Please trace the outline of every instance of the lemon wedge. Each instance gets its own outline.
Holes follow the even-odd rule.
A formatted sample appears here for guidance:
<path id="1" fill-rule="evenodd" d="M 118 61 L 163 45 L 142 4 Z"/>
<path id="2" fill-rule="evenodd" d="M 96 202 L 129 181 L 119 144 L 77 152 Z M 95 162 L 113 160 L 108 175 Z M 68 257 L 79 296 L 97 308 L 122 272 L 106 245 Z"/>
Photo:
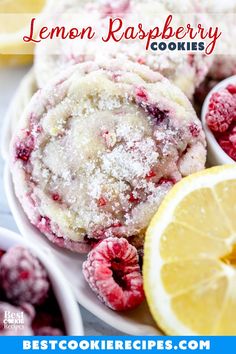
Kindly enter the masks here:
<path id="1" fill-rule="evenodd" d="M 35 14 L 40 13 L 46 4 L 46 0 L 39 0 L 35 1 L 29 0 L 0 0 L 0 67 L 23 65 L 31 63 L 33 58 L 33 44 L 29 43 L 25 44 L 22 39 L 24 33 L 28 33 L 29 29 L 25 30 L 29 25 L 31 17 L 31 14 Z"/>
<path id="2" fill-rule="evenodd" d="M 149 307 L 154 318 L 159 327 L 166 333 L 172 335 L 236 335 L 236 192 L 236 165 L 227 165 L 209 169 L 185 178 L 176 185 L 169 193 L 151 222 L 146 234 L 144 256 L 144 287 Z"/>

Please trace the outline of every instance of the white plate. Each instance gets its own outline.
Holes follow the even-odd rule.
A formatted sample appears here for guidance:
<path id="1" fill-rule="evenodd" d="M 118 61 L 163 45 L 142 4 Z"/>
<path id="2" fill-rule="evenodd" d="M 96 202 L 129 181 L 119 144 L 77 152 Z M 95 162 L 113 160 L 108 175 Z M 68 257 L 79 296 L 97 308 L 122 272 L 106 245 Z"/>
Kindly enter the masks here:
<path id="1" fill-rule="evenodd" d="M 9 205 L 17 225 L 20 231 L 23 236 L 47 251 L 50 250 L 55 257 L 63 273 L 69 282 L 79 303 L 89 311 L 102 320 L 111 326 L 122 332 L 133 335 L 163 335 L 157 328 L 151 316 L 146 303 L 144 303 L 136 309 L 128 312 L 119 313 L 111 310 L 101 303 L 89 287 L 85 281 L 81 270 L 85 256 L 72 253 L 58 248 L 48 241 L 35 227 L 31 225 L 15 195 L 10 171 L 8 166 L 6 164 L 4 174 L 4 179 L 5 189 Z"/>
<path id="2" fill-rule="evenodd" d="M 49 277 L 56 297 L 63 316 L 64 321 L 66 330 L 68 335 L 82 335 L 84 334 L 82 322 L 80 312 L 68 282 L 63 275 L 59 270 L 55 263 L 54 257 L 50 254 L 44 253 L 37 248 L 36 248 L 34 244 L 24 239 L 19 235 L 8 230 L 0 227 L 0 249 L 6 250 L 11 247 L 15 245 L 21 245 L 32 250 L 32 251 L 39 259 L 46 269 Z"/>

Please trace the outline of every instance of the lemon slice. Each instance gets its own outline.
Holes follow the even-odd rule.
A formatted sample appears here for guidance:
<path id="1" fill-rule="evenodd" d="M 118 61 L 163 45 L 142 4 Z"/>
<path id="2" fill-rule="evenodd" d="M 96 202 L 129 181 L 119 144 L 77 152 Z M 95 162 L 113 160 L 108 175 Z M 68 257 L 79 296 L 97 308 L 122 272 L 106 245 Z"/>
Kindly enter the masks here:
<path id="1" fill-rule="evenodd" d="M 33 14 L 40 13 L 46 4 L 46 0 L 39 0 L 35 1 L 29 0 L 0 0 L 0 67 L 21 65 L 25 65 L 31 63 L 33 58 L 33 43 L 27 43 L 27 45 L 23 42 L 22 38 L 24 34 L 28 34 L 29 30 L 28 28 Z"/>
<path id="2" fill-rule="evenodd" d="M 144 287 L 148 303 L 153 316 L 158 325 L 165 333 L 173 335 L 236 335 L 236 197 L 236 165 L 227 165 L 219 167 L 215 167 L 193 175 L 184 179 L 175 186 L 169 193 L 151 222 L 146 235 L 144 255 Z"/>

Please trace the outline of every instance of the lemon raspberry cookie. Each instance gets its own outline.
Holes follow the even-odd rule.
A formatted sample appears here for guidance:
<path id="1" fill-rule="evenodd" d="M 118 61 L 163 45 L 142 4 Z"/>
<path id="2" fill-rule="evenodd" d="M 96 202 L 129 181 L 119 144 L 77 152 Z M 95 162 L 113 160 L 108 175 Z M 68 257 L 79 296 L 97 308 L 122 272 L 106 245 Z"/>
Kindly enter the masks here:
<path id="1" fill-rule="evenodd" d="M 79 252 L 87 252 L 92 242 L 112 236 L 125 237 L 142 236 L 150 220 L 163 198 L 175 183 L 183 177 L 204 168 L 206 157 L 206 147 L 204 134 L 200 123 L 191 104 L 183 93 L 165 78 L 144 65 L 114 60 L 100 64 L 88 62 L 71 67 L 33 97 L 21 119 L 20 124 L 11 144 L 11 167 L 16 194 L 31 222 L 53 242 L 60 246 Z"/>

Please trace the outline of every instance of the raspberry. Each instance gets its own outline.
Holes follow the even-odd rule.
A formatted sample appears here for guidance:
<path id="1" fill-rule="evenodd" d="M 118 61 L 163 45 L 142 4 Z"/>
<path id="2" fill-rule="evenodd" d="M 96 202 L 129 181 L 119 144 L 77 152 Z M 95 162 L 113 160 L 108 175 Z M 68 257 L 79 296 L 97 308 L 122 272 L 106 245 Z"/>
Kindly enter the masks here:
<path id="1" fill-rule="evenodd" d="M 192 136 L 194 137 L 198 137 L 200 133 L 201 129 L 200 128 L 197 124 L 194 123 L 189 126 L 189 130 Z"/>
<path id="2" fill-rule="evenodd" d="M 35 257 L 26 249 L 20 246 L 10 248 L 1 259 L 0 268 L 1 266 L 0 276 L 2 287 L 8 299 L 9 299 L 19 304 L 27 302 L 34 304 L 40 304 L 44 302 L 47 296 L 49 288 L 49 283 L 46 272 L 36 257 Z"/>
<path id="3" fill-rule="evenodd" d="M 143 283 L 138 262 L 139 260 L 136 248 L 128 243 L 127 239 L 110 237 L 102 241 L 88 254 L 88 258 L 83 264 L 83 273 L 86 280 L 89 284 L 91 288 L 97 295 L 99 299 L 112 309 L 117 311 L 121 311 L 136 308 L 144 299 Z"/>
<path id="4" fill-rule="evenodd" d="M 34 137 L 30 135 L 28 130 L 25 130 L 24 133 L 24 140 L 20 141 L 17 142 L 15 148 L 15 155 L 16 159 L 20 159 L 21 160 L 25 163 L 28 162 L 29 159 L 32 152 L 34 148 Z"/>
<path id="5" fill-rule="evenodd" d="M 64 334 L 60 329 L 51 327 L 50 326 L 47 326 L 39 328 L 34 331 L 34 335 L 39 336 L 63 336 Z"/>
<path id="6" fill-rule="evenodd" d="M 229 141 L 231 142 L 234 149 L 236 150 L 236 126 L 235 126 L 230 133 L 229 137 Z"/>
<path id="7" fill-rule="evenodd" d="M 234 140 L 233 134 L 235 133 L 229 132 L 231 133 L 227 132 L 224 134 L 223 134 L 217 138 L 217 140 L 222 149 L 224 150 L 226 154 L 234 160 L 236 161 L 236 149 L 234 143 L 231 141 L 235 141 Z"/>
<path id="8" fill-rule="evenodd" d="M 225 89 L 221 91 L 214 93 L 211 98 L 206 119 L 208 125 L 211 130 L 215 132 L 225 132 L 229 127 L 232 122 L 236 117 L 236 99 Z"/>
<path id="9" fill-rule="evenodd" d="M 146 89 L 142 88 L 143 87 L 138 87 L 135 92 L 137 99 L 139 102 L 142 101 L 147 101 L 148 99 L 148 95 Z"/>
<path id="10" fill-rule="evenodd" d="M 105 131 L 101 133 L 101 135 L 103 139 L 105 144 L 109 149 L 114 147 L 116 143 L 117 139 L 116 135 L 114 131 L 109 131 L 105 130 Z"/>
<path id="11" fill-rule="evenodd" d="M 29 335 L 33 335 L 31 325 L 35 312 L 32 306 L 27 304 L 26 305 L 28 308 L 31 307 L 31 311 L 25 311 L 23 307 L 16 307 L 8 303 L 4 302 L 0 302 L 0 335 L 3 336 Z M 13 327 L 13 325 L 11 315 L 18 319 L 18 321 L 22 319 L 23 323 L 23 325 L 19 323 L 19 324 L 15 323 Z"/>
<path id="12" fill-rule="evenodd" d="M 156 124 L 158 124 L 164 121 L 168 116 L 168 111 L 164 110 L 165 111 L 161 111 L 157 106 L 150 104 L 145 106 L 145 111 L 146 109 L 147 113 L 151 115 L 152 119 L 152 121 Z"/>
<path id="13" fill-rule="evenodd" d="M 196 104 L 202 106 L 203 103 L 207 95 L 213 88 L 213 87 L 219 82 L 208 78 L 206 78 L 197 88 L 194 94 L 194 102 L 198 103 Z"/>
<path id="14" fill-rule="evenodd" d="M 17 159 L 21 159 L 22 161 L 27 162 L 29 160 L 31 152 L 32 152 L 32 149 L 26 146 L 21 143 L 17 146 L 16 147 L 16 157 Z"/>
<path id="15" fill-rule="evenodd" d="M 105 206 L 107 204 L 107 200 L 103 197 L 100 197 L 98 201 L 98 206 L 101 207 Z"/>
<path id="16" fill-rule="evenodd" d="M 236 94 L 236 86 L 231 84 L 227 86 L 227 90 L 232 94 Z"/>
<path id="17" fill-rule="evenodd" d="M 140 201 L 140 199 L 136 197 L 135 196 L 133 193 L 130 193 L 128 201 L 131 203 L 136 203 L 137 205 Z"/>

